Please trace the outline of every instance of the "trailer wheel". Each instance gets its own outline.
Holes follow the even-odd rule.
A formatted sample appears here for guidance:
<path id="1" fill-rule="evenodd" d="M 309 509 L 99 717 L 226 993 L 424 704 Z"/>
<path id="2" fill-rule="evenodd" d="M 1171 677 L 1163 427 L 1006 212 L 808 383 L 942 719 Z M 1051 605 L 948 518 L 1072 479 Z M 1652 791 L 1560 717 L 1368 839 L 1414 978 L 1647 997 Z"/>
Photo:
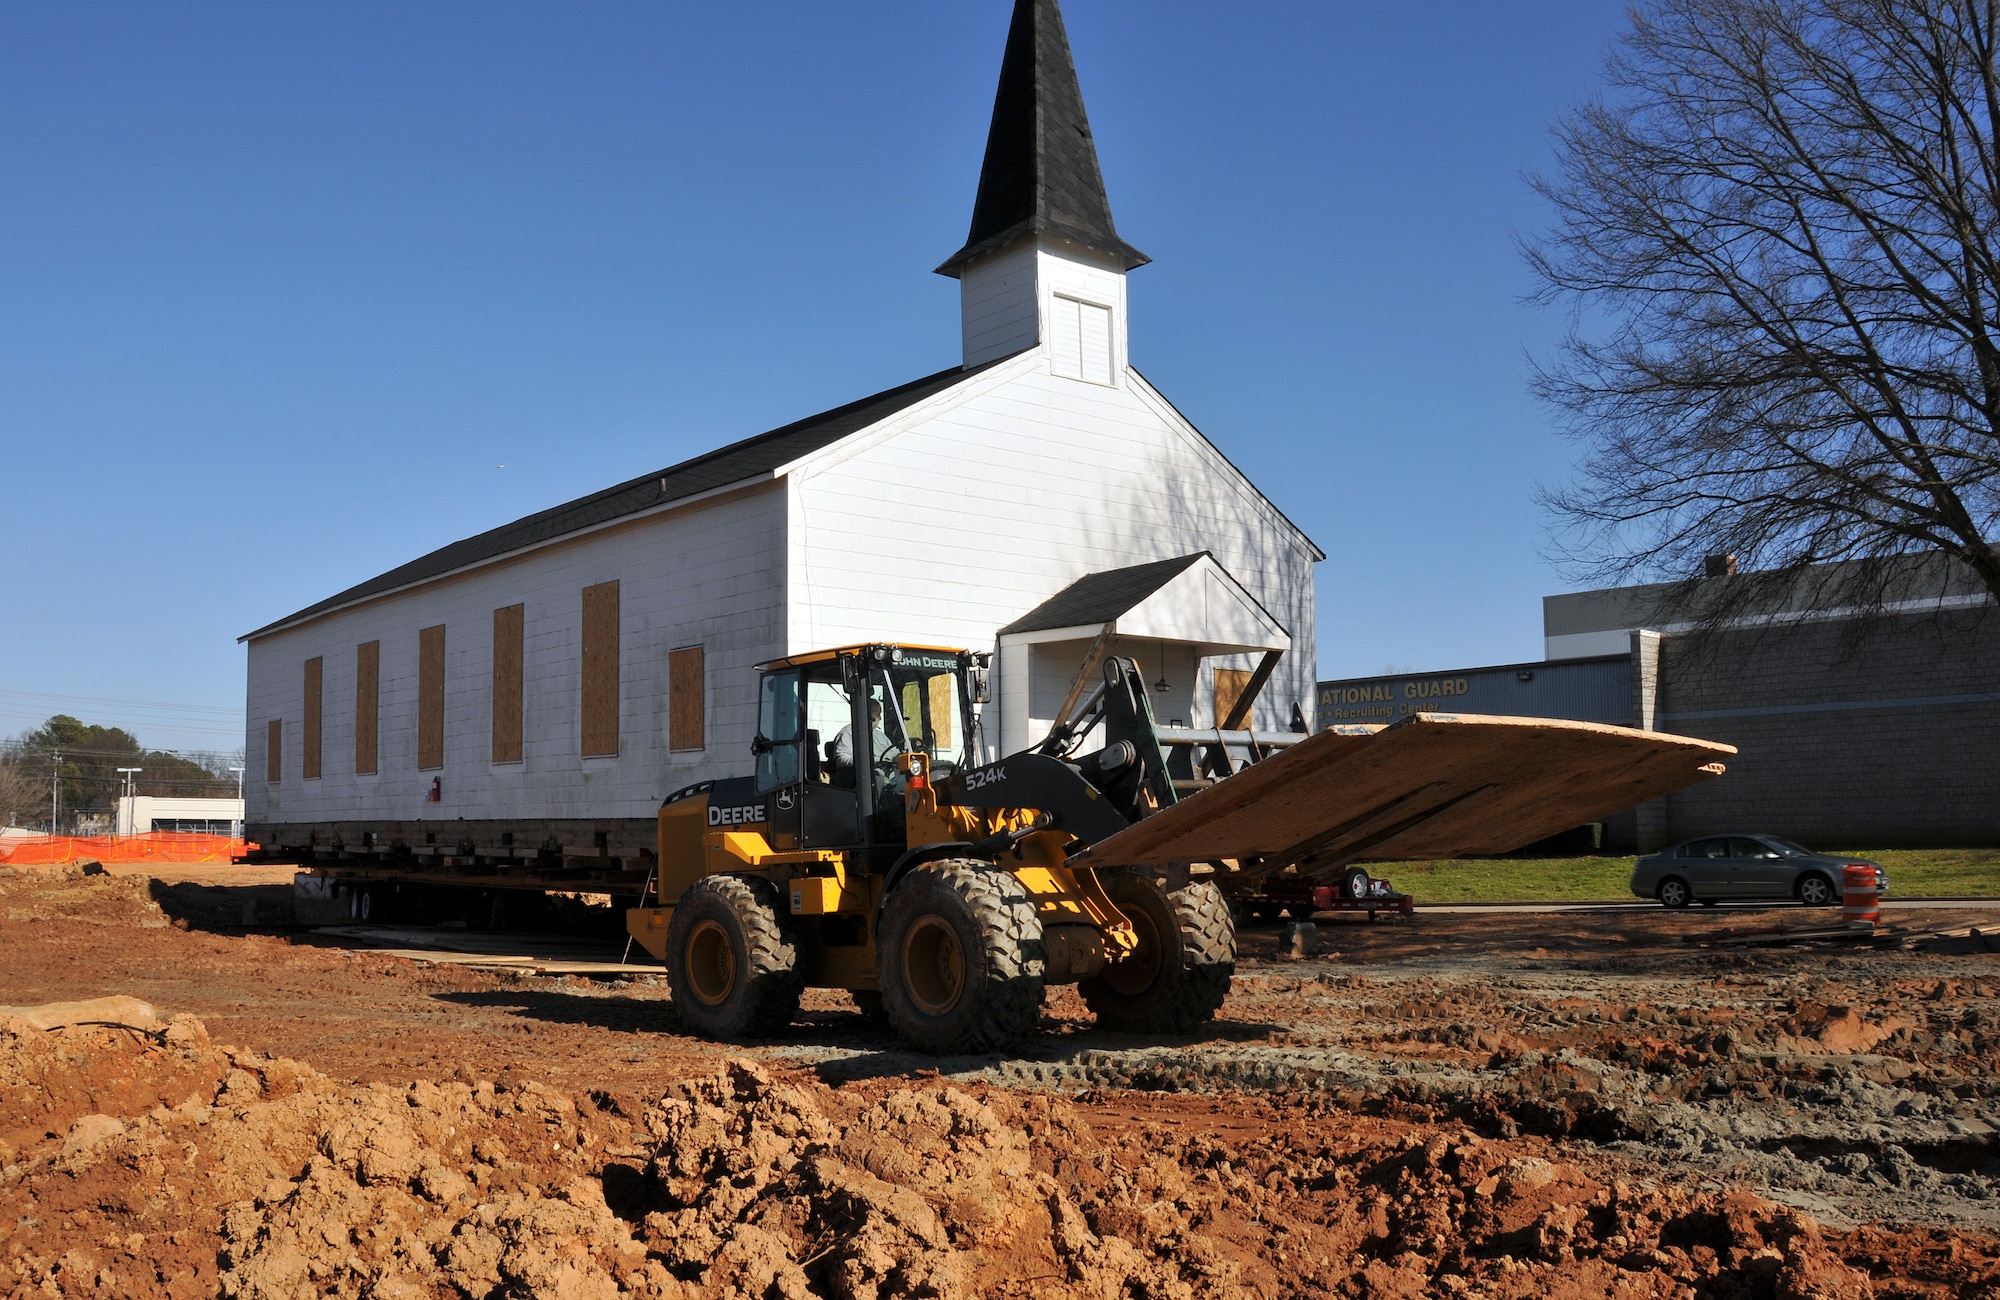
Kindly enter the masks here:
<path id="1" fill-rule="evenodd" d="M 1171 892 L 1150 873 L 1120 872 L 1100 876 L 1107 894 L 1132 923 L 1140 938 L 1137 950 L 1096 977 L 1082 982 L 1078 989 L 1102 1027 L 1127 1032 L 1186 1033 L 1212 1018 L 1225 999 L 1233 976 L 1235 933 L 1226 901 L 1213 883 L 1199 880 Z"/>
<path id="2" fill-rule="evenodd" d="M 881 1001 L 888 1020 L 906 1044 L 920 1051 L 941 1054 L 1000 1050 L 1031 1032 L 1038 1021 L 1044 991 L 1045 951 L 1041 924 L 1031 897 L 1016 876 L 986 861 L 949 859 L 927 863 L 910 871 L 887 896 L 877 937 L 877 966 Z"/>
<path id="3" fill-rule="evenodd" d="M 775 886 L 767 881 L 731 876 L 710 876 L 694 883 L 675 904 L 667 938 L 667 970 L 670 990 L 682 1020 L 698 1034 L 722 1039 L 773 1034 L 796 1018 L 803 981 L 797 948 Z"/>

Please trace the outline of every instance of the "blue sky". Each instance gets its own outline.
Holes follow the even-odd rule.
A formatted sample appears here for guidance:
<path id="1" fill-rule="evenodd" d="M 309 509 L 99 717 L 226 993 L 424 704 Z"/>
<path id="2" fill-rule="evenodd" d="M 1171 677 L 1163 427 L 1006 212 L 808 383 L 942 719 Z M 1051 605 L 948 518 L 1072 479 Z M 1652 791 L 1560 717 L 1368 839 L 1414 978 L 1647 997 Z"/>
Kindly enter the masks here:
<path id="1" fill-rule="evenodd" d="M 0 8 L 0 550 L 0 735 L 64 708 L 174 748 L 235 748 L 242 694 L 240 633 L 455 538 L 950 364 L 958 358 L 956 283 L 929 273 L 965 236 L 1010 3 L 772 3 L 759 4 L 11 5 Z M 1065 13 L 1120 233 L 1155 259 L 1131 277 L 1131 359 L 1330 555 L 1318 572 L 1322 677 L 1539 658 L 1541 595 L 1566 586 L 1546 560 L 1533 485 L 1565 475 L 1574 453 L 1525 392 L 1526 356 L 1546 351 L 1564 322 L 1519 300 L 1530 286 L 1512 241 L 1545 220 L 1521 176 L 1547 164 L 1549 122 L 1591 91 L 1624 12 L 1613 0 L 1428 5 L 1070 0 Z"/>

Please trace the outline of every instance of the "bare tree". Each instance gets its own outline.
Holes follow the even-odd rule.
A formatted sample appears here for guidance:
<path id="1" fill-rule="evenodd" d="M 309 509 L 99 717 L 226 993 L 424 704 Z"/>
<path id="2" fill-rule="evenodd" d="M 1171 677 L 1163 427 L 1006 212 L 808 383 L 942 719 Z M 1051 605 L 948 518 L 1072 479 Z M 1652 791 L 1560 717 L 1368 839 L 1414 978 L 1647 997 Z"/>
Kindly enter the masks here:
<path id="1" fill-rule="evenodd" d="M 32 826 L 45 819 L 50 811 L 50 786 L 48 765 L 14 753 L 0 753 L 0 826 Z"/>
<path id="2" fill-rule="evenodd" d="M 1917 582 L 2000 597 L 2000 555 L 1992 546 L 2000 510 L 2000 91 L 1995 63 L 2000 0 L 1654 0 L 1633 11 L 1632 26 L 1608 64 L 1608 92 L 1557 125 L 1557 170 L 1532 182 L 1556 210 L 1554 226 L 1525 252 L 1541 283 L 1538 299 L 1573 309 L 1570 337 L 1533 381 L 1587 450 L 1574 483 L 1542 494 L 1556 519 L 1556 551 L 1576 572 L 1600 579 L 1679 581 L 1677 601 L 1712 621 L 1759 597 L 1755 583 L 1700 584 L 1704 557 L 1728 553 L 1782 581 L 1838 585 L 1829 595 L 1870 608 Z"/>

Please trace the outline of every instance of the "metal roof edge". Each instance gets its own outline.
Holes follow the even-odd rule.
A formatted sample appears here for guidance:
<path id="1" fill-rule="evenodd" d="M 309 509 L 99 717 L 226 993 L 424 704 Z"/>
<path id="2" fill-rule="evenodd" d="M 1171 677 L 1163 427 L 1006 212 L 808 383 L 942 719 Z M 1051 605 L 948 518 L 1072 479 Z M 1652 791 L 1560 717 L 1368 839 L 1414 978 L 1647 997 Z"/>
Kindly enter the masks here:
<path id="1" fill-rule="evenodd" d="M 236 641 L 241 644 L 441 582 L 449 581 L 483 569 L 509 563 L 526 555 L 650 519 L 783 478 L 782 472 L 768 471 L 695 494 L 630 513 L 505 551 L 482 557 L 452 569 L 426 574 L 394 587 L 360 594 L 351 600 L 327 607 L 311 607 L 239 636 Z"/>

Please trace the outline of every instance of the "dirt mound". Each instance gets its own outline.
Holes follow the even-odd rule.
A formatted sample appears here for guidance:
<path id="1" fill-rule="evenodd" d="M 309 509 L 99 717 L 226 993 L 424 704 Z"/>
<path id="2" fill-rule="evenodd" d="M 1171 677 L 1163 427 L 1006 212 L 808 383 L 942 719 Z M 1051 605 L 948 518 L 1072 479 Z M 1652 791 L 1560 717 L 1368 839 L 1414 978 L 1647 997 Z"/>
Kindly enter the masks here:
<path id="1" fill-rule="evenodd" d="M 1460 1127 L 1405 1124 L 1247 1099 L 1230 1105 L 1241 1141 L 1152 1121 L 1142 1099 L 1066 1098 L 925 1080 L 832 1087 L 737 1060 L 651 1100 L 464 1079 L 404 1086 L 342 1084 L 298 1063 L 212 1045 L 199 1021 L 180 1015 L 155 1032 L 77 1024 L 41 1030 L 18 1018 L 0 1024 L 0 1112 L 9 1124 L 0 1151 L 0 1294 L 272 1297 L 968 1296 L 1587 1295 L 1844 1296 L 1983 1294 L 2000 1280 L 1991 1241 L 1881 1232 L 1831 1238 L 1803 1214 L 1749 1195 L 1699 1196 L 1627 1182 L 1569 1163 L 1549 1143 L 1487 1141 Z"/>
<path id="2" fill-rule="evenodd" d="M 95 861 L 43 867 L 0 867 L 0 917 L 9 922 L 83 921 L 88 923 L 164 930 L 171 922 L 152 897 L 152 881 L 145 876 L 109 874 Z"/>

